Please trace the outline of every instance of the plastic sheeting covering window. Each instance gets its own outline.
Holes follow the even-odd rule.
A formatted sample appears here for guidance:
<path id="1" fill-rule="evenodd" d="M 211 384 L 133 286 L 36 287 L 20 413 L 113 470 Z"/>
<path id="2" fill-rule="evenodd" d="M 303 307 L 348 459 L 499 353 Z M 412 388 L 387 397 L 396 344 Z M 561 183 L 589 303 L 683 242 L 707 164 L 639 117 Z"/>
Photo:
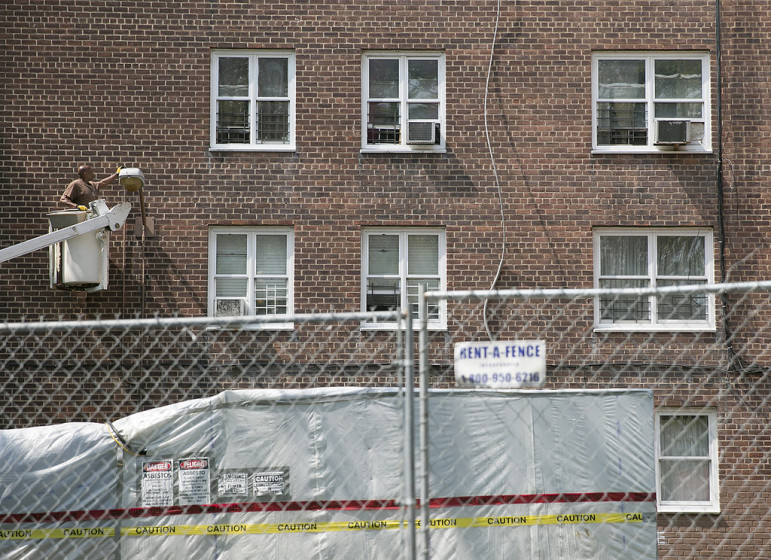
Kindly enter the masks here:
<path id="1" fill-rule="evenodd" d="M 69 424 L 0 432 L 3 459 L 0 470 L 0 555 L 4 558 L 228 559 L 267 558 L 399 558 L 404 536 L 404 399 L 398 390 L 321 388 L 304 390 L 239 390 L 135 414 L 111 424 Z M 642 390 L 574 391 L 488 391 L 434 390 L 429 395 L 430 450 L 430 526 L 432 558 L 641 558 L 656 558 L 655 490 L 652 393 Z"/>

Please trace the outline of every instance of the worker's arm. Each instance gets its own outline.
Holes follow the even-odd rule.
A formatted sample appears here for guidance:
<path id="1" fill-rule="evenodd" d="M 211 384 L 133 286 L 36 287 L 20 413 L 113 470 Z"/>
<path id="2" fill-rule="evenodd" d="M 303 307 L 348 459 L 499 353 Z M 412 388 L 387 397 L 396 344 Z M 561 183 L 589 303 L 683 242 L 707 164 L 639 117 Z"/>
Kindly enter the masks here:
<path id="1" fill-rule="evenodd" d="M 73 208 L 77 208 L 78 205 L 70 199 L 71 189 L 68 188 L 60 197 L 60 203 L 68 207 Z"/>
<path id="2" fill-rule="evenodd" d="M 68 207 L 72 208 L 76 208 L 79 210 L 87 210 L 87 207 L 83 205 L 79 205 L 75 203 L 65 194 L 63 194 L 60 199 L 60 203 Z"/>
<path id="3" fill-rule="evenodd" d="M 109 184 L 119 177 L 119 174 L 122 167 L 118 167 L 116 173 L 98 182 L 94 183 L 98 191 L 101 187 Z"/>

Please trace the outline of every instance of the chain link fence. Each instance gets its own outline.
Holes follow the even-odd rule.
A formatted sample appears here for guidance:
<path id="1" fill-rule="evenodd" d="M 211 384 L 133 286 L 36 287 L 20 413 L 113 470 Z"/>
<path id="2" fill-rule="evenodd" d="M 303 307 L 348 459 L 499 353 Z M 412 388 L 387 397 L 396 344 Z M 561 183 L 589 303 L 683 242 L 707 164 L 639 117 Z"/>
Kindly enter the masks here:
<path id="1" fill-rule="evenodd" d="M 380 549 L 391 558 L 405 558 L 415 549 L 413 472 L 411 416 L 413 392 L 403 389 L 411 380 L 411 328 L 363 329 L 361 324 L 404 324 L 400 312 L 295 315 L 279 323 L 257 318 L 109 320 L 7 324 L 0 327 L 0 385 L 4 398 L 0 444 L 5 459 L 0 464 L 0 558 L 253 558 L 256 550 L 271 558 L 284 558 L 295 555 L 345 557 L 357 549 Z"/>
<path id="2" fill-rule="evenodd" d="M 494 553 L 486 557 L 567 558 L 771 558 L 771 417 L 770 282 L 653 288 L 575 289 L 427 292 L 424 318 L 430 305 L 447 305 L 448 337 L 422 335 L 419 375 L 430 387 L 474 386 L 448 421 L 429 423 L 422 452 L 431 474 L 419 497 L 424 504 L 444 486 L 433 474 L 433 464 L 451 463 L 449 469 L 461 469 L 473 456 L 482 460 L 468 470 L 492 478 L 497 470 L 508 474 L 491 485 L 498 491 L 485 502 L 501 505 L 494 520 L 523 533 L 510 555 Z M 475 410 L 480 410 L 494 441 L 498 431 L 497 453 L 486 453 L 481 444 L 476 454 L 459 455 L 449 440 L 471 438 Z M 501 407 L 487 393 L 509 387 L 528 398 L 528 405 Z M 543 369 L 526 351 L 543 341 Z M 424 531 L 423 539 L 436 540 L 435 532 Z M 651 321 L 653 307 L 658 309 L 660 322 Z"/>
<path id="3" fill-rule="evenodd" d="M 771 464 L 769 338 L 769 284 L 738 284 L 649 290 L 522 290 L 491 292 L 428 292 L 412 312 L 417 330 L 398 312 L 309 314 L 290 317 L 278 324 L 256 318 L 107 320 L 0 324 L 0 385 L 4 398 L 0 443 L 0 556 L 7 558 L 286 558 L 304 554 L 311 558 L 765 558 L 771 556 Z M 617 312 L 611 325 L 594 325 L 597 310 L 650 304 L 651 298 L 714 307 L 711 328 L 642 330 Z M 429 330 L 421 315 L 446 318 L 446 329 Z"/>

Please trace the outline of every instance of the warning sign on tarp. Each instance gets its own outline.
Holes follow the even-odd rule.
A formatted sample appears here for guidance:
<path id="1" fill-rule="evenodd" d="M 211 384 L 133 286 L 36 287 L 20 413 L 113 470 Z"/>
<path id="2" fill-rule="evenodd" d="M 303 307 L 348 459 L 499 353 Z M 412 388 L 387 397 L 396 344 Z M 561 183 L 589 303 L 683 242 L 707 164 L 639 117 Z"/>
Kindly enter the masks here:
<path id="1" fill-rule="evenodd" d="M 257 497 L 269 495 L 282 495 L 286 493 L 286 476 L 283 470 L 266 471 L 256 472 L 253 477 L 254 487 L 254 493 Z"/>
<path id="2" fill-rule="evenodd" d="M 169 460 L 143 462 L 142 467 L 142 478 L 141 482 L 142 502 L 142 507 L 164 507 L 173 505 L 173 462 Z"/>
<path id="3" fill-rule="evenodd" d="M 179 501 L 180 505 L 206 504 L 211 503 L 210 482 L 210 475 L 209 460 L 206 458 L 190 458 L 179 461 Z"/>
<path id="4" fill-rule="evenodd" d="M 217 487 L 218 487 L 218 495 L 222 497 L 238 497 L 245 498 L 248 494 L 248 489 L 247 472 L 224 472 L 219 475 Z"/>

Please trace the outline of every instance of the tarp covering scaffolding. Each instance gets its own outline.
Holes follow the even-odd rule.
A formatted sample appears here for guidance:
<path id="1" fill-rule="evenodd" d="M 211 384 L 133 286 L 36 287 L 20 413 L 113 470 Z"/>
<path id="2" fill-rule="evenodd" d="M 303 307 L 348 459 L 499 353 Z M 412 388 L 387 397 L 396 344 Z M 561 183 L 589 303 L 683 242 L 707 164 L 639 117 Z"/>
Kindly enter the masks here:
<path id="1" fill-rule="evenodd" d="M 321 388 L 306 390 L 239 390 L 146 411 L 106 424 L 77 423 L 0 432 L 0 554 L 3 558 L 242 559 L 260 557 L 276 559 L 400 558 L 407 528 L 404 506 L 405 466 L 404 393 L 393 389 Z M 428 395 L 431 558 L 656 558 L 655 490 L 652 393 L 638 390 L 515 391 L 433 390 Z"/>

